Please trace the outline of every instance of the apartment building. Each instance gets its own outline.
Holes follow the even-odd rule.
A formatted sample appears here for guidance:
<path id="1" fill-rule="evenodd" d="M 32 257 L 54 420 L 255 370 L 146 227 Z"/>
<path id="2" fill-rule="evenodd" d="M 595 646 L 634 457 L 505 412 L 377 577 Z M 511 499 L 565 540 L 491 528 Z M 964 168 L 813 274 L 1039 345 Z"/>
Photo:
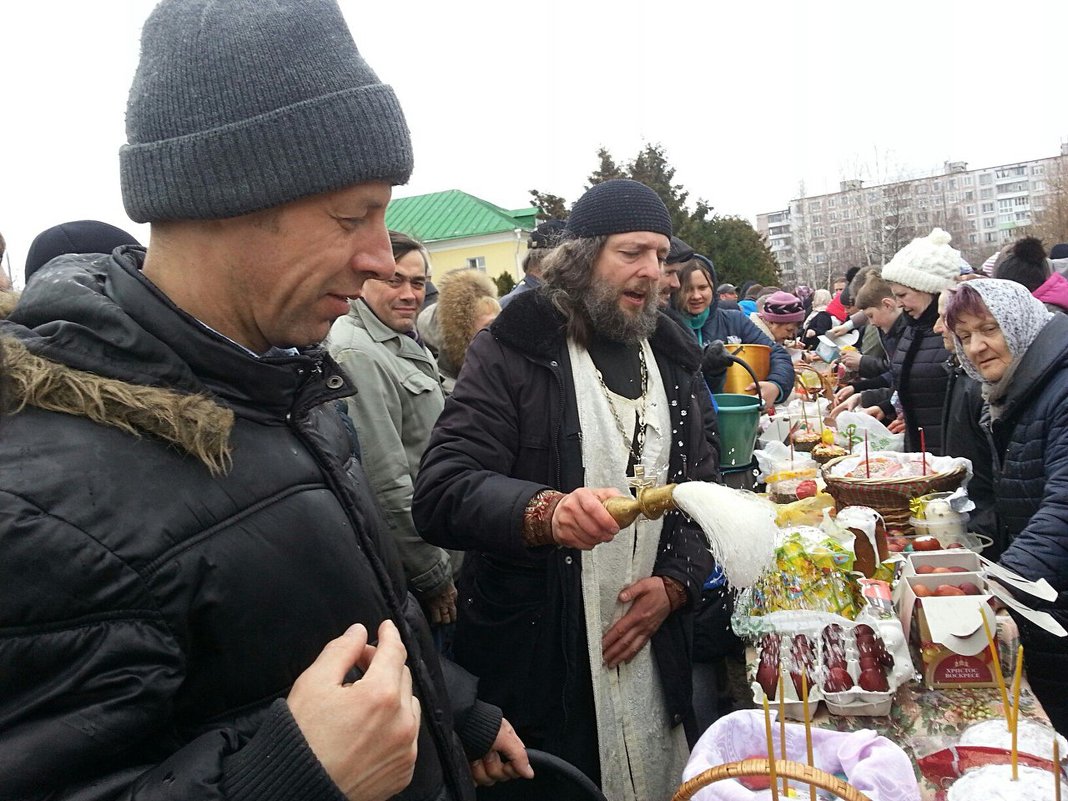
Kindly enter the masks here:
<path id="1" fill-rule="evenodd" d="M 842 180 L 838 193 L 793 198 L 787 208 L 757 215 L 757 230 L 764 234 L 781 270 L 784 287 L 804 283 L 814 286 L 828 286 L 835 275 L 843 274 L 849 267 L 884 263 L 915 236 L 924 235 L 937 225 L 948 231 L 965 259 L 975 268 L 1004 244 L 1028 233 L 1052 205 L 1068 203 L 1068 143 L 1063 143 L 1057 156 L 970 170 L 965 162 L 945 162 L 942 173 L 867 187 L 862 180 Z"/>

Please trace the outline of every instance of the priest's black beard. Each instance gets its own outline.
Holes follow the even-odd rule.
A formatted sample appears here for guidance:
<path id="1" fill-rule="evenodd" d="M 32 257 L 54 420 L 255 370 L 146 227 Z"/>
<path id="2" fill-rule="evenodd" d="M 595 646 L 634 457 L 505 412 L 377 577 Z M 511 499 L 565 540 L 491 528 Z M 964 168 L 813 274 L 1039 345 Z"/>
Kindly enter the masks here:
<path id="1" fill-rule="evenodd" d="M 648 289 L 644 306 L 638 314 L 632 316 L 619 307 L 620 290 L 608 284 L 595 282 L 583 299 L 583 305 L 593 328 L 600 337 L 625 344 L 634 344 L 651 336 L 655 330 L 659 313 L 657 288 L 655 284 Z"/>

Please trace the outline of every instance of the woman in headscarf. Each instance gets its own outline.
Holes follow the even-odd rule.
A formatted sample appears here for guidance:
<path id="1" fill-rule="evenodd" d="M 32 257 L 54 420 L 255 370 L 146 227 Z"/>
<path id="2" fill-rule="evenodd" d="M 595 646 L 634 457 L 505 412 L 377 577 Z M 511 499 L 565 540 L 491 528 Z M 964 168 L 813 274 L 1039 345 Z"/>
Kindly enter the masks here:
<path id="1" fill-rule="evenodd" d="M 1051 313 L 1019 283 L 995 279 L 980 279 L 961 284 L 951 292 L 944 315 L 964 370 L 981 383 L 986 405 L 984 423 L 994 456 L 996 505 L 1001 565 L 1030 580 L 1046 579 L 1059 594 L 1049 610 L 1062 626 L 1068 625 L 1068 391 L 1068 316 Z M 1025 652 L 1029 683 L 1059 731 L 1068 733 L 1068 693 L 1064 693 L 1064 678 L 1068 673 L 1068 640 L 1055 636 L 1015 614 Z M 1021 599 L 1033 607 L 1038 600 L 1027 595 Z"/>

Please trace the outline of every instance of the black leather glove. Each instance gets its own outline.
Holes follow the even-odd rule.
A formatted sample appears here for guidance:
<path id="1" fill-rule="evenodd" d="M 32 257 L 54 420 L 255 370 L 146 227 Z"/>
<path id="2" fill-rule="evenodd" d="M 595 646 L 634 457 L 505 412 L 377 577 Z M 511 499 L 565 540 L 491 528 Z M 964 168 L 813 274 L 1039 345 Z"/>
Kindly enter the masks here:
<path id="1" fill-rule="evenodd" d="M 708 375 L 719 375 L 726 371 L 729 366 L 733 363 L 732 358 L 728 353 L 723 342 L 719 340 L 714 340 L 706 345 L 703 351 L 701 366 L 702 372 Z"/>

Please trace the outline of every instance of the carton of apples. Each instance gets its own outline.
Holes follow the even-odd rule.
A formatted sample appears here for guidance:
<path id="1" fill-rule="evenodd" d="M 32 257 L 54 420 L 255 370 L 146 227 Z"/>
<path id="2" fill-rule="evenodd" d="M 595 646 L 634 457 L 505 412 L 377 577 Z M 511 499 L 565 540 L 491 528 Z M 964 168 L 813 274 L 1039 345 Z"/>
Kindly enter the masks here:
<path id="1" fill-rule="evenodd" d="M 991 630 L 992 610 L 1006 604 L 1037 624 L 1057 635 L 1064 631 L 1047 613 L 1035 612 L 1017 601 L 1002 584 L 1049 601 L 1057 595 L 1045 581 L 1029 582 L 990 562 L 974 552 L 962 549 L 914 552 L 906 558 L 895 595 L 899 618 L 906 638 L 917 654 L 917 663 L 929 688 L 996 687 L 997 683 L 987 636 L 983 624 L 984 610 Z"/>
<path id="2" fill-rule="evenodd" d="M 895 691 L 915 674 L 900 622 L 895 619 L 852 621 L 837 615 L 817 612 L 778 612 L 764 617 L 771 627 L 756 643 L 757 661 L 752 687 L 756 703 L 761 704 L 766 696 L 772 706 L 778 703 L 778 685 L 780 674 L 783 679 L 784 713 L 792 719 L 803 719 L 802 691 L 807 683 L 810 716 L 814 714 L 820 700 L 824 701 L 832 715 L 882 716 L 889 715 Z"/>

